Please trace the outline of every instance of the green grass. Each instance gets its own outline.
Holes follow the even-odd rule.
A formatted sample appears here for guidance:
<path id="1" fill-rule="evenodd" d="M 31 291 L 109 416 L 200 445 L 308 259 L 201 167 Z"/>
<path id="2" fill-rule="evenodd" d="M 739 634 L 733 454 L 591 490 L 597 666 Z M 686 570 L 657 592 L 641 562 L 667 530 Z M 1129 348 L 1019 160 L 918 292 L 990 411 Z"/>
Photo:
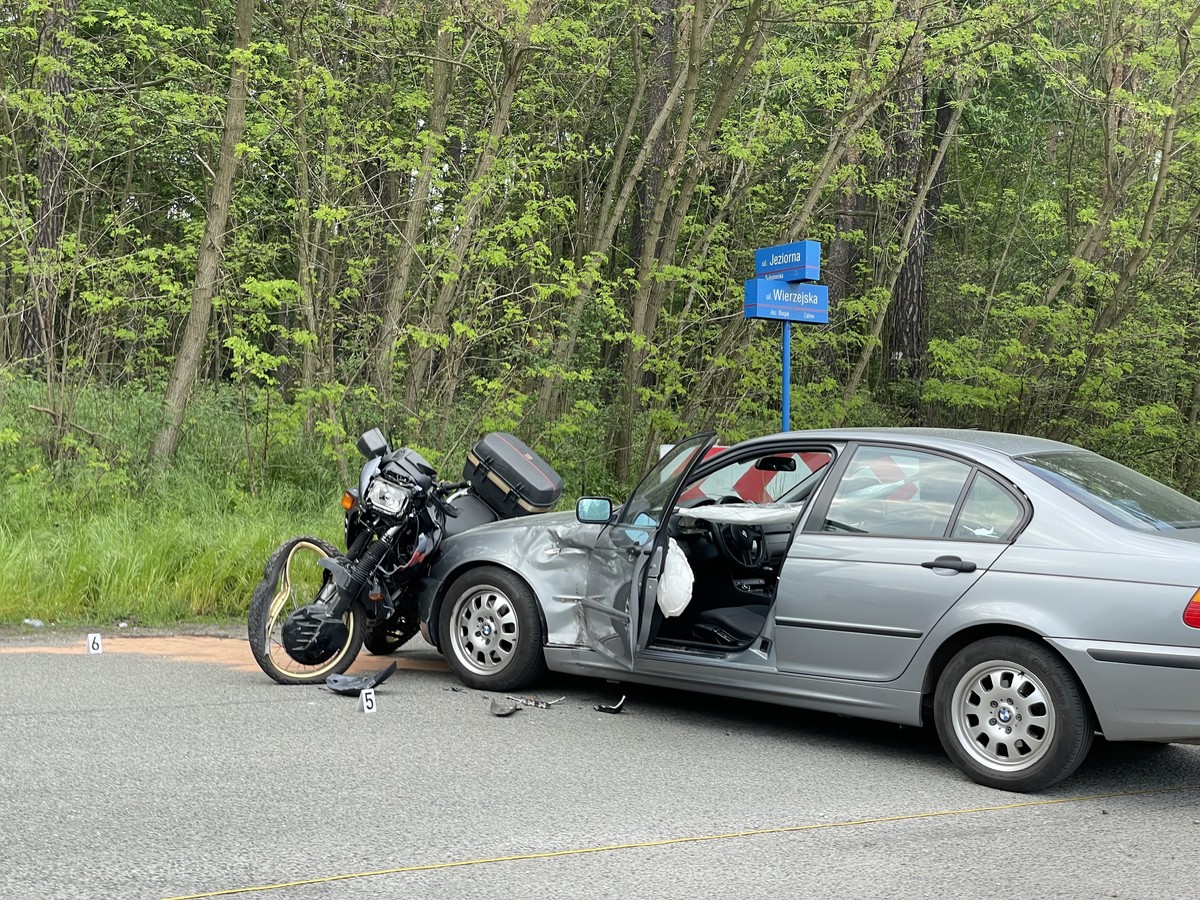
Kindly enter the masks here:
<path id="1" fill-rule="evenodd" d="M 18 535 L 2 528 L 5 549 L 5 591 L 0 596 L 0 623 L 18 623 L 27 617 L 63 624 L 103 624 L 122 620 L 145 625 L 159 625 L 193 619 L 227 620 L 244 616 L 253 589 L 273 548 L 287 538 L 298 533 L 314 534 L 340 544 L 340 510 L 331 496 L 328 510 L 299 516 L 269 497 L 241 502 L 237 511 L 219 510 L 207 504 L 188 510 L 143 499 L 126 501 L 111 509 L 69 521 L 28 528 Z"/>
<path id="2" fill-rule="evenodd" d="M 338 501 L 343 487 L 331 461 L 316 447 L 303 448 L 298 442 L 274 445 L 257 460 L 253 479 L 247 473 L 245 429 L 228 396 L 199 398 L 189 409 L 190 424 L 175 464 L 166 472 L 146 464 L 145 448 L 153 434 L 158 402 L 148 391 L 109 388 L 80 394 L 71 420 L 88 430 L 54 434 L 47 416 L 29 408 L 46 404 L 36 384 L 8 377 L 0 382 L 0 538 L 3 548 L 4 591 L 0 591 L 0 624 L 17 624 L 27 617 L 60 624 L 106 624 L 121 621 L 144 625 L 163 625 L 188 620 L 228 620 L 244 617 L 251 593 L 273 548 L 293 534 L 311 534 L 341 544 L 342 514 Z M 253 441 L 262 435 L 257 427 L 249 432 Z"/>

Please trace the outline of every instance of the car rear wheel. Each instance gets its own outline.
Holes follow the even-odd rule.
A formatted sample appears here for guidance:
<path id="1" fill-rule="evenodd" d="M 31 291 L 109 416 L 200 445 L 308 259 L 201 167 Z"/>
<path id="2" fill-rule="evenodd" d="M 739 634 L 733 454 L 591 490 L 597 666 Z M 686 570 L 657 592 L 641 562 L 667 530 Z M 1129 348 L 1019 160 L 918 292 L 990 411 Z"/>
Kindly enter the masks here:
<path id="1" fill-rule="evenodd" d="M 488 566 L 472 570 L 457 578 L 448 591 L 441 608 L 440 625 L 442 652 L 451 668 L 465 684 L 476 689 L 501 691 L 522 689 L 532 683 L 544 672 L 543 629 L 533 592 L 521 579 L 503 569 Z"/>
<path id="2" fill-rule="evenodd" d="M 1068 777 L 1081 765 L 1093 742 L 1093 724 L 1087 701 L 1071 669 L 1051 649 L 1025 638 L 995 637 L 970 644 L 951 659 L 938 680 L 935 696 L 935 721 L 940 741 L 953 762 L 974 781 L 998 789 L 1025 793 L 1043 789 Z"/>

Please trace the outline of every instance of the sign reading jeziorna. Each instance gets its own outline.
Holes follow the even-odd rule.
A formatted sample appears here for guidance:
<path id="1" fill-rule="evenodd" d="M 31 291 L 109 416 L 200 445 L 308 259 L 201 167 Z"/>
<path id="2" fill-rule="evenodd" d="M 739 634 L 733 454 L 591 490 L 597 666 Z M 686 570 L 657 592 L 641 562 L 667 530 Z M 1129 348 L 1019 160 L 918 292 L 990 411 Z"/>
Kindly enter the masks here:
<path id="1" fill-rule="evenodd" d="M 816 241 L 799 241 L 793 243 L 760 249 L 755 251 L 755 276 L 788 281 L 817 281 L 820 277 L 820 243 Z"/>

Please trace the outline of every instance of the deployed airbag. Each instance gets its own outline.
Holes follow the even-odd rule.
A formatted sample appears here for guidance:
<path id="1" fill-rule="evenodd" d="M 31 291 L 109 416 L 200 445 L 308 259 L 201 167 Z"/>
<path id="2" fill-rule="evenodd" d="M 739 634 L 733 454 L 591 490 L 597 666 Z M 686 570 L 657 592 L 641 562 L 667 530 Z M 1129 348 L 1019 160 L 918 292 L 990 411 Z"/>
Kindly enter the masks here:
<path id="1" fill-rule="evenodd" d="M 674 538 L 668 540 L 666 557 L 659 581 L 657 600 L 659 606 L 665 616 L 674 617 L 681 614 L 691 600 L 694 577 L 686 556 Z"/>
<path id="2" fill-rule="evenodd" d="M 703 521 L 718 523 L 767 525 L 782 523 L 793 523 L 798 519 L 804 507 L 801 503 L 781 503 L 779 504 L 757 504 L 711 505 L 688 509 L 679 509 L 679 516 L 684 523 Z"/>

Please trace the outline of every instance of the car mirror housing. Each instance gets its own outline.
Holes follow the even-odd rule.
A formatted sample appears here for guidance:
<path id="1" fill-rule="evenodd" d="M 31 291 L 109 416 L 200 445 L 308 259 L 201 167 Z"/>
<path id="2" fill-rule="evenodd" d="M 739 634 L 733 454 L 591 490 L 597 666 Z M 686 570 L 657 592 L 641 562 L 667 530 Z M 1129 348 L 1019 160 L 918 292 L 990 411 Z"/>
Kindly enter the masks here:
<path id="1" fill-rule="evenodd" d="M 611 521 L 613 513 L 613 501 L 606 497 L 582 497 L 576 503 L 576 517 L 581 523 L 590 524 L 607 524 Z"/>
<path id="2" fill-rule="evenodd" d="M 769 456 L 763 457 L 756 461 L 754 468 L 761 471 L 782 472 L 792 472 L 797 470 L 797 464 L 795 458 L 787 456 Z"/>

